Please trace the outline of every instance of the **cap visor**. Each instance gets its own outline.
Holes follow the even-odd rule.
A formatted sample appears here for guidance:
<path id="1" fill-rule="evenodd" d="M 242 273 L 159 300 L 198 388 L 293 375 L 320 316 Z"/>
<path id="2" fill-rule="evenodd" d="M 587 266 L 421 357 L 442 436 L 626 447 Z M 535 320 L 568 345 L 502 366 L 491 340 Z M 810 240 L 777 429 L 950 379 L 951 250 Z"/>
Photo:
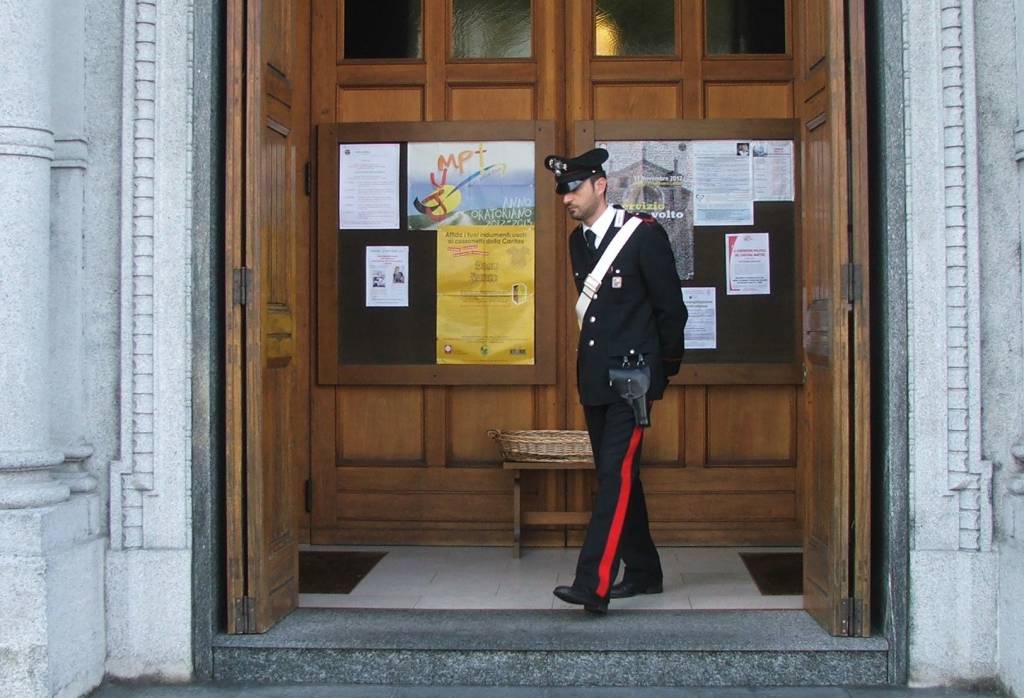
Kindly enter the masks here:
<path id="1" fill-rule="evenodd" d="M 556 193 L 563 194 L 571 193 L 580 187 L 585 180 L 575 180 L 567 182 L 561 182 L 556 185 Z"/>

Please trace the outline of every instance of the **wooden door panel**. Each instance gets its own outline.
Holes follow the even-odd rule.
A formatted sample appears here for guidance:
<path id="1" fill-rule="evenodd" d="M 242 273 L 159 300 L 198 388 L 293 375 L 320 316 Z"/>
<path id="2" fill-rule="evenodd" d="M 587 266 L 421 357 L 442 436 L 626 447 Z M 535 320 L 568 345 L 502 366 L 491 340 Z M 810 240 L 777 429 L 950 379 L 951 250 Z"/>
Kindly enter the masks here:
<path id="1" fill-rule="evenodd" d="M 511 474 L 500 469 L 426 467 L 422 468 L 393 467 L 389 468 L 341 467 L 337 469 L 338 489 L 332 495 L 334 517 L 323 528 L 335 542 L 366 543 L 396 542 L 438 544 L 507 544 L 511 535 Z"/>
<path id="2" fill-rule="evenodd" d="M 793 92 L 791 82 L 771 84 L 759 83 L 725 83 L 707 82 L 705 86 L 705 100 L 706 118 L 791 118 L 793 114 Z"/>
<path id="3" fill-rule="evenodd" d="M 671 386 L 666 391 L 662 400 L 657 403 L 651 414 L 652 426 L 645 432 L 642 455 L 644 464 L 677 464 L 680 460 L 680 425 L 682 410 L 683 390 Z"/>
<path id="4" fill-rule="evenodd" d="M 420 525 L 427 522 L 447 524 L 456 527 L 463 523 L 491 523 L 498 527 L 511 518 L 511 500 L 507 483 L 497 483 L 489 490 L 458 490 L 467 486 L 463 477 L 456 482 L 432 483 L 425 488 L 421 483 L 410 484 L 410 490 L 389 489 L 381 492 L 375 492 L 364 489 L 352 492 L 343 491 L 338 493 L 338 510 L 343 512 L 354 521 L 371 523 L 376 522 L 401 523 L 407 526 Z M 453 488 L 446 492 L 431 491 L 433 487 Z"/>
<path id="5" fill-rule="evenodd" d="M 755 523 L 740 521 L 724 521 L 717 520 L 709 522 L 679 522 L 667 527 L 655 522 L 651 522 L 652 536 L 659 548 L 691 546 L 698 547 L 714 546 L 727 547 L 749 546 L 766 547 L 791 547 L 798 544 L 799 536 L 793 532 L 792 522 L 759 521 Z M 573 544 L 580 545 L 582 541 L 582 535 L 573 539 Z"/>
<path id="6" fill-rule="evenodd" d="M 804 79 L 808 78 L 811 72 L 821 66 L 822 61 L 826 60 L 829 49 L 829 33 L 833 0 L 804 0 L 799 5 L 802 17 L 800 23 L 801 28 L 803 59 L 801 63 Z"/>
<path id="7" fill-rule="evenodd" d="M 708 389 L 707 407 L 708 431 L 707 460 L 710 465 L 727 464 L 787 464 L 796 466 L 796 395 L 792 386 L 713 386 Z"/>
<path id="8" fill-rule="evenodd" d="M 813 272 L 805 277 L 804 344 L 805 355 L 810 363 L 827 366 L 833 350 L 833 307 L 829 279 L 832 273 L 832 255 L 828 241 L 830 241 L 831 213 L 830 199 L 831 147 L 827 115 L 822 109 L 823 98 L 816 96 L 805 109 L 814 116 L 805 121 L 805 135 L 802 153 L 802 166 L 805 172 L 819 174 L 818 178 L 805 182 L 802 215 L 803 230 L 827 237 L 827 242 L 808 246 L 805 252 L 805 265 Z"/>
<path id="9" fill-rule="evenodd" d="M 389 463 L 418 463 L 426 460 L 424 425 L 425 414 L 424 391 L 418 387 L 346 387 L 337 389 L 338 404 L 337 451 L 339 463 Z"/>
<path id="10" fill-rule="evenodd" d="M 498 454 L 495 442 L 486 435 L 489 429 L 513 430 L 534 428 L 537 423 L 534 413 L 534 391 L 533 387 L 503 386 L 490 388 L 468 387 L 451 388 L 447 390 L 448 416 L 448 462 L 452 464 L 487 463 L 497 466 Z"/>
<path id="11" fill-rule="evenodd" d="M 799 464 L 796 436 L 797 386 L 686 386 L 670 388 L 663 402 L 654 409 L 652 430 L 647 434 L 644 450 L 644 480 L 656 539 L 659 543 L 706 544 L 796 544 L 800 539 L 801 523 L 797 499 Z M 567 129 L 573 135 L 575 119 L 641 119 L 790 117 L 794 114 L 793 61 L 788 57 L 768 60 L 724 57 L 703 58 L 703 3 L 681 2 L 679 60 L 593 57 L 593 33 L 586 7 L 571 12 L 565 38 L 568 46 Z M 581 412 L 574 406 L 570 374 L 567 421 L 572 428 L 582 428 Z M 570 502 L 587 502 L 589 492 L 570 489 Z M 573 329 L 570 325 L 566 355 L 569 366 L 573 360 Z M 572 534 L 569 541 L 580 541 L 580 535 Z"/>
<path id="12" fill-rule="evenodd" d="M 701 544 L 700 534 L 709 536 L 705 544 L 750 545 L 795 545 L 800 540 L 797 498 L 792 469 L 783 474 L 776 470 L 757 473 L 762 476 L 755 479 L 741 478 L 734 475 L 723 478 L 692 477 L 689 470 L 683 473 L 663 468 L 648 468 L 642 473 L 653 535 L 657 544 Z"/>
<path id="13" fill-rule="evenodd" d="M 786 466 L 766 466 L 755 468 L 742 468 L 727 469 L 723 468 L 659 467 L 652 466 L 644 473 L 645 483 L 660 493 L 683 492 L 702 494 L 717 492 L 742 491 L 769 493 L 774 490 L 789 492 L 795 491 L 797 483 L 797 473 L 794 468 Z"/>
<path id="14" fill-rule="evenodd" d="M 766 118 L 827 113 L 833 88 L 828 79 L 833 36 L 819 22 L 838 0 L 796 0 L 786 19 L 802 15 L 796 31 L 788 30 L 791 53 L 770 59 L 702 56 L 702 2 L 681 2 L 678 59 L 594 58 L 590 3 L 533 2 L 534 58 L 514 61 L 451 61 L 447 58 L 449 3 L 424 3 L 424 53 L 422 61 L 344 61 L 342 55 L 344 0 L 314 0 L 317 20 L 313 38 L 317 62 L 314 112 L 318 121 L 402 121 L 426 119 L 558 119 L 564 133 L 558 149 L 571 152 L 577 119 Z M 489 485 L 502 488 L 494 444 L 485 436 L 486 428 L 585 428 L 573 385 L 575 329 L 566 311 L 553 341 L 560 342 L 558 385 L 551 388 L 436 387 L 402 388 L 317 388 L 319 411 L 330 410 L 333 429 L 317 430 L 315 453 L 332 454 L 330 474 L 317 477 L 316 507 L 329 507 L 320 542 L 443 542 L 452 540 L 504 542 L 499 530 L 511 521 L 469 521 L 459 532 L 450 521 L 426 519 L 433 497 L 481 492 L 465 479 L 480 470 L 497 479 Z M 645 441 L 645 483 L 656 482 L 665 518 L 655 523 L 658 541 L 687 543 L 712 542 L 795 543 L 801 532 L 802 462 L 814 443 L 805 439 L 803 388 L 792 386 L 672 386 L 654 413 L 654 426 Z M 831 225 L 833 180 L 819 178 L 811 184 L 806 173 L 835 170 L 832 154 L 808 132 L 802 135 L 804 231 Z M 532 474 L 523 492 L 536 508 L 587 508 L 592 482 L 584 473 L 570 475 Z M 397 522 L 361 523 L 336 507 L 359 501 L 359 492 L 380 494 L 371 486 L 393 488 Z M 808 297 L 804 323 L 819 335 L 819 355 L 828 356 L 835 346 L 828 321 L 832 296 Z M 826 251 L 807 246 L 802 251 L 804 268 L 831 264 Z M 743 519 L 744 506 L 730 505 L 746 496 L 757 497 L 756 511 L 779 516 Z M 371 433 L 381 419 L 394 428 L 389 435 Z M 558 301 L 567 307 L 574 295 L 567 285 Z M 713 501 L 689 507 L 695 492 Z M 538 531 L 537 540 L 551 541 L 556 531 Z M 739 518 L 716 521 L 714 515 L 731 511 Z M 680 512 L 685 503 L 696 516 L 691 520 Z M 826 147 L 834 128 L 822 126 Z M 558 261 L 568 279 L 564 249 Z M 422 482 L 413 471 L 437 478 Z"/>
<path id="15" fill-rule="evenodd" d="M 808 515 L 806 535 L 819 546 L 826 546 L 830 539 L 835 517 L 832 504 L 835 488 L 843 486 L 832 475 L 830 468 L 834 437 L 832 429 L 835 419 L 833 400 L 817 400 L 813 405 L 815 409 L 809 416 L 810 432 L 810 455 L 815 459 L 811 464 L 810 471 L 811 475 L 809 491 Z M 820 372 L 810 387 L 816 396 L 826 391 L 832 386 L 819 385 Z M 826 580 L 817 580 L 823 587 Z"/>
<path id="16" fill-rule="evenodd" d="M 806 106 L 800 109 L 800 113 L 805 114 L 810 112 L 819 113 L 826 108 L 828 100 L 828 76 L 825 70 L 815 70 L 808 75 L 805 80 L 798 82 L 795 92 L 801 101 Z"/>
<path id="17" fill-rule="evenodd" d="M 529 120 L 535 118 L 535 90 L 533 85 L 515 86 L 504 86 L 498 87 L 463 87 L 459 86 L 450 88 L 448 102 L 450 111 L 449 118 L 456 121 L 473 120 L 503 120 L 514 119 Z"/>
<path id="18" fill-rule="evenodd" d="M 285 368 L 294 358 L 297 350 L 296 335 L 296 322 L 294 309 L 285 304 L 272 304 L 267 307 L 267 330 L 264 336 L 265 340 L 264 349 L 268 363 L 277 369 Z"/>
<path id="19" fill-rule="evenodd" d="M 397 121 L 422 121 L 424 116 L 424 93 L 421 87 L 405 88 L 338 88 L 337 93 L 337 121 L 349 123 Z"/>
<path id="20" fill-rule="evenodd" d="M 707 462 L 707 388 L 703 386 L 687 386 L 683 388 L 684 400 L 684 419 L 683 424 L 684 440 L 684 461 L 687 466 L 702 465 Z"/>
<path id="21" fill-rule="evenodd" d="M 261 208 L 257 221 L 261 240 L 268 250 L 267 287 L 267 302 L 286 305 L 290 302 L 288 276 L 290 266 L 288 235 L 295 202 L 270 199 L 257 202 Z M 260 179 L 259 188 L 260 192 L 288 191 L 292 185 L 292 169 L 294 165 L 292 148 L 289 142 L 291 117 L 289 108 L 274 99 L 265 99 L 263 107 L 266 115 L 258 166 Z"/>
<path id="22" fill-rule="evenodd" d="M 853 459 L 855 440 L 861 444 L 868 425 L 855 425 L 852 430 L 851 382 L 857 380 L 867 363 L 853 359 L 849 330 L 859 318 L 862 300 L 849 295 L 841 272 L 856 258 L 854 250 L 866 247 L 856 236 L 866 237 L 866 225 L 856 235 L 852 210 L 860 217 L 867 204 L 861 180 L 865 175 L 862 145 L 864 113 L 863 93 L 852 100 L 846 76 L 860 70 L 864 53 L 853 57 L 853 71 L 847 64 L 847 26 L 862 26 L 863 7 L 838 0 L 805 0 L 802 21 L 805 44 L 800 59 L 801 133 L 803 257 L 806 378 L 800 440 L 806 465 L 804 488 L 804 607 L 832 634 L 857 634 L 866 630 L 867 585 L 850 573 L 865 568 L 867 537 L 853 550 L 850 532 L 869 525 L 863 499 L 867 496 L 865 471 L 869 464 Z M 849 25 L 846 10 L 853 10 Z"/>
<path id="23" fill-rule="evenodd" d="M 694 493 L 676 490 L 663 494 L 654 487 L 644 484 L 650 519 L 662 529 L 684 522 L 690 523 L 720 521 L 746 522 L 783 521 L 792 522 L 795 518 L 795 502 L 793 496 L 779 497 L 776 492 L 758 493 L 747 491 L 732 492 L 728 497 L 718 496 L 721 492 Z"/>
<path id="24" fill-rule="evenodd" d="M 833 241 L 834 235 L 831 230 L 833 209 L 832 196 L 833 146 L 831 136 L 830 112 L 823 92 L 807 102 L 804 108 L 804 141 L 802 155 L 802 165 L 807 172 L 821 175 L 816 179 L 807 179 L 804 184 L 804 191 L 808 199 L 802 210 L 802 220 L 804 228 L 817 234 L 819 238 L 810 242 L 805 265 L 809 273 L 805 278 L 805 284 L 809 290 L 809 303 L 832 297 L 831 279 L 833 271 L 833 252 L 829 244 Z"/>
<path id="25" fill-rule="evenodd" d="M 625 84 L 595 84 L 593 90 L 594 118 L 603 120 L 626 119 L 660 119 L 681 118 L 681 85 L 677 83 L 647 85 L 632 83 Z"/>
<path id="26" fill-rule="evenodd" d="M 265 410 L 261 433 L 265 470 L 261 485 L 265 492 L 265 501 L 270 504 L 265 508 L 264 527 L 269 550 L 278 551 L 295 542 L 288 503 L 294 495 L 289 475 L 294 444 L 291 428 L 293 421 L 290 401 L 287 396 L 292 372 L 288 362 L 282 362 L 265 372 L 263 400 L 268 401 L 277 401 L 277 408 Z M 286 555 L 280 557 L 271 556 L 270 589 L 278 589 L 295 574 Z"/>
<path id="27" fill-rule="evenodd" d="M 249 564 L 250 594 L 255 600 L 256 631 L 264 631 L 297 604 L 297 536 L 293 509 L 299 501 L 294 474 L 302 469 L 308 455 L 300 448 L 306 428 L 303 391 L 295 391 L 293 385 L 309 385 L 296 352 L 295 320 L 298 286 L 304 277 L 296 266 L 302 221 L 297 214 L 301 193 L 296 186 L 296 150 L 309 148 L 301 139 L 303 113 L 296 114 L 293 81 L 292 44 L 301 39 L 290 8 L 271 2 L 262 8 L 268 12 L 261 20 L 261 53 L 265 57 L 250 105 L 252 121 L 263 126 L 251 144 L 252 178 L 256 184 L 248 209 L 255 213 L 250 222 L 247 244 L 253 281 L 253 298 L 248 310 L 249 359 L 248 364 L 249 406 L 252 414 L 262 414 L 253 433 L 253 447 L 248 456 L 248 500 L 257 506 L 249 512 L 251 544 Z"/>
<path id="28" fill-rule="evenodd" d="M 792 467 L 714 468 L 644 465 L 642 474 L 654 539 L 660 545 L 795 545 L 799 543 L 801 525 L 799 514 L 797 471 Z M 578 496 L 576 505 L 586 508 L 591 494 L 589 490 Z M 574 531 L 569 536 L 569 543 L 578 544 L 582 541 L 582 531 Z"/>
<path id="29" fill-rule="evenodd" d="M 558 390 L 548 387 L 485 386 L 475 387 L 430 386 L 398 388 L 362 387 L 317 388 L 336 391 L 337 399 L 317 403 L 334 409 L 334 432 L 318 435 L 317 453 L 334 451 L 333 467 L 320 469 L 316 487 L 328 490 L 314 495 L 318 542 L 508 543 L 511 529 L 511 476 L 500 469 L 496 446 L 487 435 L 487 429 L 557 428 L 562 414 Z M 317 11 L 313 42 L 318 62 L 315 81 L 315 113 L 322 122 L 547 119 L 557 118 L 556 66 L 552 27 L 558 26 L 562 4 L 556 0 L 534 0 L 533 14 L 547 23 L 543 28 L 535 20 L 533 60 L 447 60 L 447 22 L 450 18 L 448 3 L 423 3 L 424 52 L 422 61 L 344 61 L 342 52 L 344 1 L 314 0 Z M 536 509 L 563 506 L 564 488 L 560 479 L 542 474 L 526 486 L 522 496 Z M 552 542 L 551 531 L 541 532 L 539 539 Z M 392 517 L 386 521 L 373 521 L 374 516 Z"/>
<path id="30" fill-rule="evenodd" d="M 309 5 L 275 0 L 250 0 L 232 4 L 229 61 L 244 81 L 229 81 L 229 102 L 233 107 L 229 120 L 227 184 L 229 199 L 227 240 L 230 287 L 227 317 L 228 389 L 228 472 L 225 486 L 232 505 L 228 510 L 228 632 L 264 632 L 297 604 L 298 545 L 305 518 L 299 485 L 309 474 L 309 412 L 308 311 L 309 219 L 307 198 L 298 185 L 308 153 L 309 104 L 308 75 Z"/>
<path id="31" fill-rule="evenodd" d="M 289 82 L 294 75 L 292 59 L 294 47 L 296 25 L 293 21 L 293 2 L 289 0 L 262 0 L 262 14 L 260 30 L 263 36 L 263 60 L 268 68 L 285 82 Z M 267 82 L 274 83 L 273 77 Z"/>

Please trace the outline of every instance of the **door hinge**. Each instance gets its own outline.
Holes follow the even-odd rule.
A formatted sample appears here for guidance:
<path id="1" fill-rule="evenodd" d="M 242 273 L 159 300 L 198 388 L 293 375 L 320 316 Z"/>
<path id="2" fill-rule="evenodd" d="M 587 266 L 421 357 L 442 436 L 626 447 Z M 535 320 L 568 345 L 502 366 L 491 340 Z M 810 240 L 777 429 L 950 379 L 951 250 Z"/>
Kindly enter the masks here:
<path id="1" fill-rule="evenodd" d="M 313 496 L 313 492 L 311 480 L 307 479 L 304 485 L 304 495 L 305 513 L 312 513 Z"/>
<path id="2" fill-rule="evenodd" d="M 247 267 L 242 267 L 233 269 L 233 299 L 235 304 L 243 306 L 247 304 L 251 288 L 251 270 Z"/>
<path id="3" fill-rule="evenodd" d="M 862 292 L 861 265 L 852 263 L 846 263 L 841 266 L 842 282 L 847 303 L 853 303 L 861 300 Z"/>
<path id="4" fill-rule="evenodd" d="M 312 192 L 312 170 L 310 162 L 306 162 L 304 168 L 304 183 L 305 195 L 310 196 Z"/>
<path id="5" fill-rule="evenodd" d="M 235 599 L 234 603 L 235 625 L 237 632 L 245 634 L 256 632 L 254 599 L 250 596 L 244 596 Z"/>
<path id="6" fill-rule="evenodd" d="M 843 598 L 840 602 L 840 635 L 847 636 L 858 635 L 862 626 L 864 605 L 862 599 L 856 598 Z"/>

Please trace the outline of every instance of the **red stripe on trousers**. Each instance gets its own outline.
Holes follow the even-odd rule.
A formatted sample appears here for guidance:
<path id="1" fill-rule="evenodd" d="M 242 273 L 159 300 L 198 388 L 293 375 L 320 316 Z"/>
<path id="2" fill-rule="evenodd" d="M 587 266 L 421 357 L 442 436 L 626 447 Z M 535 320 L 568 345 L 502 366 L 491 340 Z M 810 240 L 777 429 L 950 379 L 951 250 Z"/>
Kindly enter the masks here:
<path id="1" fill-rule="evenodd" d="M 611 583 L 610 574 L 613 560 L 618 547 L 631 493 L 631 479 L 633 460 L 643 434 L 643 427 L 635 426 L 629 445 L 621 466 L 621 477 L 620 491 L 606 545 L 599 565 L 598 572 L 599 583 L 596 592 L 599 597 L 607 596 Z"/>

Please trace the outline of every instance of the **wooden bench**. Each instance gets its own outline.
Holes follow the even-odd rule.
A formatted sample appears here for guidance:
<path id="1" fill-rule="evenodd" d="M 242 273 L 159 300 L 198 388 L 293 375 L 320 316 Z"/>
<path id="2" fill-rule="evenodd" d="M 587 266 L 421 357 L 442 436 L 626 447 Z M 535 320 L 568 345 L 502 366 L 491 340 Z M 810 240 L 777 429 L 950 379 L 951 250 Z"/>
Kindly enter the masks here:
<path id="1" fill-rule="evenodd" d="M 593 470 L 594 466 L 593 461 L 563 461 L 545 462 L 523 461 L 503 461 L 503 469 L 513 471 L 514 476 L 513 485 L 513 557 L 519 559 L 522 533 L 522 527 L 533 525 L 555 525 L 588 524 L 591 515 L 590 511 L 578 512 L 522 511 L 521 484 L 521 475 L 523 471 L 548 471 Z"/>

